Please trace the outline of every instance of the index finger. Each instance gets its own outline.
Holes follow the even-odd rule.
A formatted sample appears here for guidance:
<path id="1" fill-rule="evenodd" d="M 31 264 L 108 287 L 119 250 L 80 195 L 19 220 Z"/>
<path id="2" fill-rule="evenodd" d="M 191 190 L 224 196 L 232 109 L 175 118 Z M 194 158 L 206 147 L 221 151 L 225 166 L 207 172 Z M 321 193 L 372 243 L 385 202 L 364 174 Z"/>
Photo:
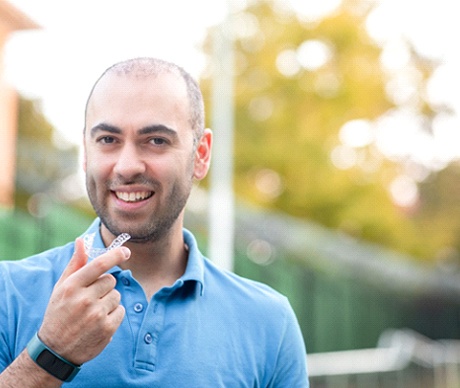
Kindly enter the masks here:
<path id="1" fill-rule="evenodd" d="M 113 267 L 122 263 L 129 259 L 131 252 L 127 247 L 124 246 L 108 251 L 95 259 L 71 275 L 75 280 L 83 286 L 88 286 L 94 282 L 103 274 Z"/>

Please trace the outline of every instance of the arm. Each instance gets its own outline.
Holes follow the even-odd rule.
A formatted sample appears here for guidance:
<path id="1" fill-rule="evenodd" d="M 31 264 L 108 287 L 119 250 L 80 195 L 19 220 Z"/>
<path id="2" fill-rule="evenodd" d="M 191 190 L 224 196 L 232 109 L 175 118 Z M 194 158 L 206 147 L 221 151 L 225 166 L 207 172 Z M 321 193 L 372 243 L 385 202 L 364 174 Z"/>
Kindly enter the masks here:
<path id="1" fill-rule="evenodd" d="M 307 365 L 307 358 L 304 342 L 296 316 L 290 305 L 288 303 L 284 325 L 284 331 L 282 336 L 276 364 L 275 372 L 271 381 L 268 387 L 287 388 L 309 388 Z"/>
<path id="2" fill-rule="evenodd" d="M 62 357 L 75 364 L 80 365 L 97 356 L 107 345 L 123 320 L 124 314 L 124 308 L 120 304 L 120 294 L 114 289 L 116 282 L 112 275 L 104 273 L 109 269 L 127 260 L 130 254 L 128 249 L 124 247 L 112 250 L 94 260 L 88 265 L 82 239 L 77 239 L 75 253 L 54 288 L 39 331 L 39 337 L 47 346 Z M 62 382 L 49 374 L 36 364 L 25 349 L 0 375 L 0 387 L 60 387 Z"/>
<path id="3" fill-rule="evenodd" d="M 3 373 L 0 374 L 0 386 L 6 388 L 26 387 L 31 388 L 56 388 L 61 387 L 62 382 L 51 375 L 38 366 L 29 356 L 26 350 L 24 350 Z"/>

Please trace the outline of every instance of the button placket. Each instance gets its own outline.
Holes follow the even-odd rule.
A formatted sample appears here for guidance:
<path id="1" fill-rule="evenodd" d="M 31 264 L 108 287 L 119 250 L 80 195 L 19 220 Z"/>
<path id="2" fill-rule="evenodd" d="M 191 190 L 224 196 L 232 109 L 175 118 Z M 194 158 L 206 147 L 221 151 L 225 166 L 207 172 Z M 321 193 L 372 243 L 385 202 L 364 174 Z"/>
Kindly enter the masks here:
<path id="1" fill-rule="evenodd" d="M 141 328 L 143 324 L 144 314 L 146 312 L 147 300 L 145 300 L 145 295 L 142 288 L 135 279 L 131 277 L 130 271 L 123 271 L 120 274 L 119 281 L 117 287 L 122 295 L 122 304 L 126 309 L 125 319 L 128 323 L 130 329 L 133 336 L 133 342 L 144 332 Z"/>
<path id="2" fill-rule="evenodd" d="M 146 306 L 144 308 L 142 323 L 139 333 L 135 358 L 135 367 L 141 369 L 151 370 L 151 371 L 155 370 L 157 351 L 157 343 L 163 329 L 165 308 L 164 301 L 153 298 L 150 303 Z"/>

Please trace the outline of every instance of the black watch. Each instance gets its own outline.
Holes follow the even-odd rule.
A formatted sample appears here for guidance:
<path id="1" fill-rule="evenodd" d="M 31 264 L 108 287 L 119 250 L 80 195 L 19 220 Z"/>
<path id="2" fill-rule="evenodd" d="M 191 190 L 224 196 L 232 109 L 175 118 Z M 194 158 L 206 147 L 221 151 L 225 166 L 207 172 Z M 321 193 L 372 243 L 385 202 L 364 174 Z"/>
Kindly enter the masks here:
<path id="1" fill-rule="evenodd" d="M 27 345 L 27 351 L 34 362 L 47 372 L 62 381 L 69 382 L 73 379 L 80 370 L 80 366 L 69 362 L 46 346 L 39 338 L 37 332 Z"/>

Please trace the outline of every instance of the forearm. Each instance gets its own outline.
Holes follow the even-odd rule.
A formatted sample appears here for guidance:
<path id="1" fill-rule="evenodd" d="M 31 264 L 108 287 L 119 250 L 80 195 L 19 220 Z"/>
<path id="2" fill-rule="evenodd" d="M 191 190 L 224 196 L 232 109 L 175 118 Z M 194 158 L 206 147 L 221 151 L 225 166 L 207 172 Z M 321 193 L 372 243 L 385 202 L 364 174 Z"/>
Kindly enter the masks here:
<path id="1" fill-rule="evenodd" d="M 34 351 L 42 351 L 44 347 L 51 355 L 46 355 L 47 358 L 58 358 L 64 363 L 73 367 L 80 365 L 96 357 L 107 345 L 123 320 L 125 311 L 120 302 L 120 293 L 115 289 L 116 281 L 112 275 L 106 273 L 109 269 L 129 259 L 130 253 L 129 249 L 125 247 L 114 249 L 102 255 L 88 264 L 83 239 L 77 239 L 76 250 L 72 258 L 54 288 L 39 331 L 41 337 L 36 339 L 42 344 L 33 346 L 31 353 L 34 358 L 39 356 Z M 74 373 L 68 374 L 69 370 L 60 370 L 60 363 L 52 362 L 51 368 L 43 359 L 38 362 L 45 366 L 50 373 L 41 368 L 29 355 L 30 348 L 22 352 L 0 375 L 0 388 L 52 388 L 61 387 L 62 381 L 52 375 L 60 376 L 64 379 L 73 377 Z M 70 360 L 65 362 L 62 358 Z"/>
<path id="2" fill-rule="evenodd" d="M 36 364 L 30 357 L 26 349 L 24 350 L 13 363 L 8 366 L 0 375 L 0 387 L 5 388 L 15 388 L 19 387 L 24 388 L 56 388 L 61 387 L 62 382 L 48 373 Z"/>

